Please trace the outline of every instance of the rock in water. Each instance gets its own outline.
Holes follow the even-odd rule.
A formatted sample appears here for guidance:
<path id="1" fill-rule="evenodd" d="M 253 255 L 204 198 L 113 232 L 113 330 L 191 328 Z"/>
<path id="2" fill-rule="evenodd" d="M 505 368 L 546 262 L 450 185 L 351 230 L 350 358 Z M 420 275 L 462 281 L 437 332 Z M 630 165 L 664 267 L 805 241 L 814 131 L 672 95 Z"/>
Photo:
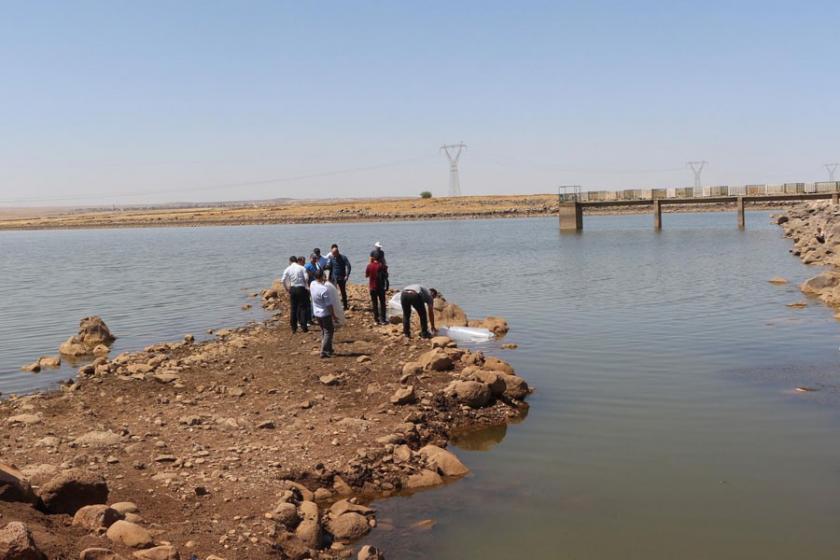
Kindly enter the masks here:
<path id="1" fill-rule="evenodd" d="M 385 560 L 385 555 L 375 547 L 370 545 L 364 545 L 360 550 L 357 557 L 357 560 Z"/>
<path id="2" fill-rule="evenodd" d="M 39 495 L 49 513 L 65 513 L 69 515 L 73 515 L 84 506 L 107 503 L 108 487 L 104 480 L 101 476 L 79 469 L 70 469 L 59 474 L 40 488 Z"/>
<path id="3" fill-rule="evenodd" d="M 46 556 L 39 550 L 34 541 L 30 532 L 24 523 L 14 521 L 9 523 L 2 529 L 0 529 L 0 559 L 5 560 L 46 560 Z"/>
<path id="4" fill-rule="evenodd" d="M 108 347 L 114 342 L 115 338 L 112 334 L 107 326 L 99 316 L 92 316 L 81 319 L 79 331 L 77 335 L 72 336 L 59 346 L 59 354 L 74 356 L 79 356 L 92 353 L 97 347 L 102 346 Z"/>
<path id="5" fill-rule="evenodd" d="M 425 446 L 419 450 L 419 454 L 425 458 L 428 464 L 435 467 L 441 473 L 445 476 L 453 477 L 466 475 L 471 471 L 451 452 L 440 447 L 431 444 Z"/>
<path id="6" fill-rule="evenodd" d="M 331 519 L 327 523 L 327 528 L 332 535 L 339 541 L 349 542 L 357 539 L 367 534 L 370 530 L 370 526 L 365 516 L 355 512 L 347 512 Z"/>

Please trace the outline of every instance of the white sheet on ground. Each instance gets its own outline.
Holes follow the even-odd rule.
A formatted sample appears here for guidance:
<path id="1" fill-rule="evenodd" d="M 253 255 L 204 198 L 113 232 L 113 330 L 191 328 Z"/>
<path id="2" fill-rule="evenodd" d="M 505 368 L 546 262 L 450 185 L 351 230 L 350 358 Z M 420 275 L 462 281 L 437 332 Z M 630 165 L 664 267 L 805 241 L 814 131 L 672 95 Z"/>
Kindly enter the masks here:
<path id="1" fill-rule="evenodd" d="M 482 341 L 491 339 L 495 337 L 494 333 L 487 329 L 474 327 L 467 327 L 451 326 L 449 327 L 441 327 L 437 329 L 437 335 L 442 336 L 447 336 L 452 339 L 458 341 Z"/>
<path id="2" fill-rule="evenodd" d="M 396 292 L 388 302 L 388 306 L 389 310 L 394 311 L 394 314 L 402 315 L 401 292 Z"/>

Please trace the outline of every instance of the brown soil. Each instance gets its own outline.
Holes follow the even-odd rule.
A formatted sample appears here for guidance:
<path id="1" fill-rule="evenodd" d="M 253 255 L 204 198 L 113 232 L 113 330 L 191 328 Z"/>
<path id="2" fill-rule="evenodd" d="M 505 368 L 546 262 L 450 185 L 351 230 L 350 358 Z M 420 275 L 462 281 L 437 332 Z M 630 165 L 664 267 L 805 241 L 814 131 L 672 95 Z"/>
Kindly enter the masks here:
<path id="1" fill-rule="evenodd" d="M 223 332 L 204 344 L 185 342 L 155 345 L 137 353 L 122 355 L 83 374 L 59 392 L 12 398 L 0 403 L 0 458 L 25 470 L 36 490 L 57 471 L 76 466 L 103 475 L 110 489 L 109 503 L 128 501 L 138 504 L 144 525 L 158 542 L 175 544 L 183 558 L 217 556 L 227 559 L 285 558 L 278 543 L 285 530 L 271 515 L 284 493 L 298 482 L 304 492 L 315 491 L 323 512 L 329 504 L 350 494 L 363 500 L 407 491 L 409 476 L 431 467 L 414 451 L 408 460 L 397 460 L 397 447 L 406 443 L 413 451 L 430 442 L 444 447 L 452 432 L 504 423 L 523 414 L 523 402 L 502 397 L 484 408 L 471 408 L 443 395 L 443 389 L 471 363 L 481 362 L 480 355 L 451 347 L 446 350 L 454 359 L 453 371 L 426 370 L 404 377 L 403 365 L 431 349 L 429 340 L 403 339 L 399 325 L 373 326 L 364 289 L 352 286 L 348 324 L 337 332 L 336 357 L 325 360 L 318 357 L 319 332 L 291 335 L 285 314 L 261 324 Z M 81 550 L 95 545 L 110 548 L 128 558 L 132 551 L 73 526 L 69 515 L 45 515 L 26 505 L 0 501 L 0 527 L 13 520 L 26 521 L 48 558 L 78 558 Z M 412 384 L 418 396 L 415 404 L 396 406 L 390 400 L 396 389 Z M 326 543 L 328 547 L 314 557 L 348 557 L 353 546 Z M 91 431 L 110 432 L 115 441 L 76 440 Z M 23 414 L 37 415 L 41 421 L 27 425 L 9 422 L 10 417 Z"/>

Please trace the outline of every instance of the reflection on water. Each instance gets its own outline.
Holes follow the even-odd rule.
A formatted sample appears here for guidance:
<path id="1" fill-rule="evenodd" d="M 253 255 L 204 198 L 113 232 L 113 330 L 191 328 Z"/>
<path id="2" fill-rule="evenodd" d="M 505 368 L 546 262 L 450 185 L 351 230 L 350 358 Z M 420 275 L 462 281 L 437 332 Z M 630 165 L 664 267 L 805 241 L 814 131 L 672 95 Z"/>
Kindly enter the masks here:
<path id="1" fill-rule="evenodd" d="M 46 387 L 73 372 L 69 367 L 36 375 L 20 373 L 19 366 L 51 352 L 76 329 L 80 317 L 100 313 L 118 337 L 116 352 L 263 317 L 260 310 L 240 311 L 250 292 L 270 284 L 283 268 L 284 254 L 304 254 L 337 240 L 359 269 L 373 242 L 384 238 L 394 286 L 420 281 L 438 287 L 473 316 L 496 314 L 508 317 L 518 350 L 503 355 L 536 389 L 526 422 L 458 437 L 456 451 L 473 473 L 443 488 L 378 502 L 380 525 L 366 540 L 384 548 L 392 559 L 532 558 L 605 559 L 834 559 L 840 549 L 840 381 L 840 329 L 831 312 L 814 300 L 803 310 L 789 309 L 786 304 L 803 299 L 795 285 L 815 273 L 787 253 L 788 243 L 764 213 L 749 213 L 746 231 L 737 231 L 730 213 L 666 215 L 663 231 L 654 234 L 649 216 L 588 216 L 583 234 L 561 237 L 554 219 L 97 231 L 0 232 L 0 392 Z M 773 276 L 787 277 L 791 284 L 777 287 L 766 282 Z M 796 386 L 818 386 L 817 392 L 794 392 Z M 501 353 L 496 342 L 481 349 Z M 53 255 L 71 255 L 75 258 L 57 262 Z"/>

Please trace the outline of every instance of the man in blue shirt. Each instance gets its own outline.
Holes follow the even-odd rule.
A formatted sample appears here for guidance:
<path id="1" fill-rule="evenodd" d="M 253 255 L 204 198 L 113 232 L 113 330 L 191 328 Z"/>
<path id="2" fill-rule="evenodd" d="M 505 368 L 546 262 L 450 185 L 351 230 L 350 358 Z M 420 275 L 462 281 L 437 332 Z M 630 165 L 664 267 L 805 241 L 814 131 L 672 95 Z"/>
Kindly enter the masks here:
<path id="1" fill-rule="evenodd" d="M 339 288 L 344 309 L 348 310 L 348 302 L 346 290 L 346 284 L 351 272 L 351 265 L 347 257 L 340 253 L 337 243 L 331 246 L 331 253 L 327 263 L 326 269 L 330 271 L 330 281 Z"/>
<path id="2" fill-rule="evenodd" d="M 326 270 L 327 265 L 328 263 L 328 259 L 322 256 L 320 248 L 314 248 L 313 253 L 317 259 L 317 263 L 322 269 Z"/>

